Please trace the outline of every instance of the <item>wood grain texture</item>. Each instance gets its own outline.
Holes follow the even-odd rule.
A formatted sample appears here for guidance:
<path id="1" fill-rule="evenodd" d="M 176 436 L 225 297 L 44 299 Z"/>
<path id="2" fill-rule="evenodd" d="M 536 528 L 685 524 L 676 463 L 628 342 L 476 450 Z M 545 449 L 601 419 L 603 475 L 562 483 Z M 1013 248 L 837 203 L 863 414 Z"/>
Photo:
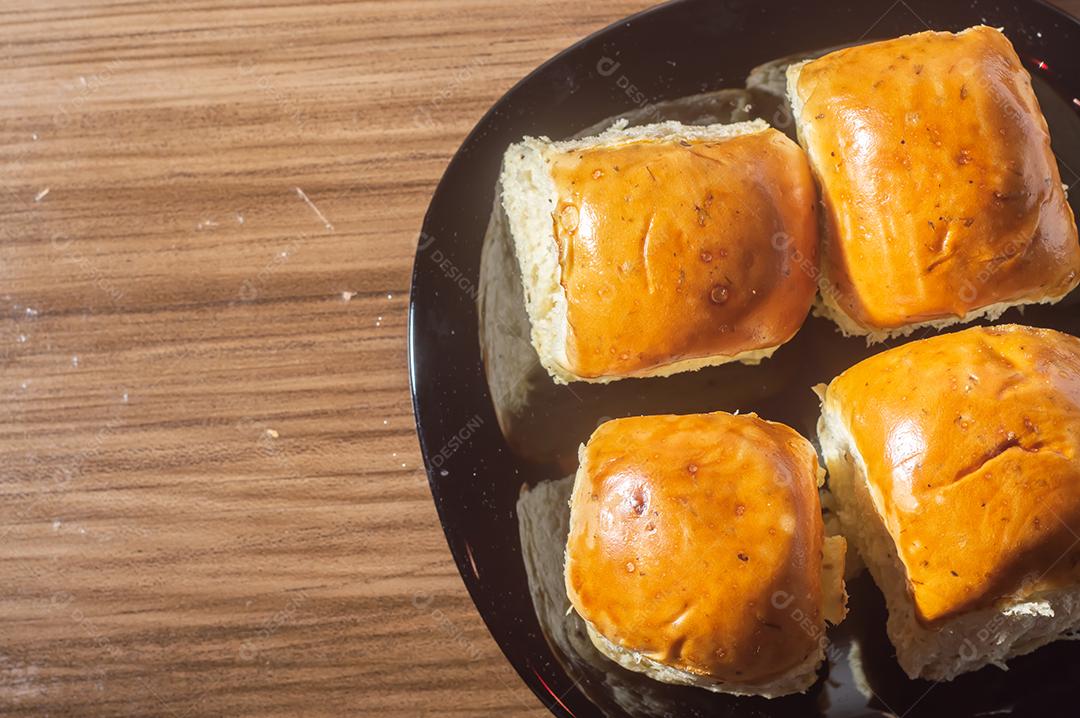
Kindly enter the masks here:
<path id="1" fill-rule="evenodd" d="M 13 1 L 0 8 L 0 612 L 0 715 L 200 716 L 205 715 L 545 715 L 487 635 L 454 569 L 420 468 L 405 370 L 405 312 L 412 257 L 423 211 L 448 159 L 488 106 L 530 69 L 571 42 L 648 4 L 642 0 L 475 0 L 307 3 L 109 0 L 94 3 Z"/>

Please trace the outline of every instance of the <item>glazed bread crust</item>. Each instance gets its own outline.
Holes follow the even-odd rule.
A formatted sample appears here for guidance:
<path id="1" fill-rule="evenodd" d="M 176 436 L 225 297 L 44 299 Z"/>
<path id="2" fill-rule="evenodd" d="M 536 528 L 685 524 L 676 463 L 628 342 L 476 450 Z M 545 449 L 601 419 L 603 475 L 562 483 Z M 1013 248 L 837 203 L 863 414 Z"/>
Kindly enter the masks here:
<path id="1" fill-rule="evenodd" d="M 816 289 L 818 250 L 816 192 L 805 155 L 797 145 L 759 120 L 755 122 L 690 128 L 673 122 L 625 130 L 617 127 L 596 137 L 563 142 L 529 138 L 507 149 L 502 176 L 502 196 L 521 267 L 534 344 L 543 364 L 557 382 L 582 381 L 604 382 L 628 377 L 659 376 L 732 361 L 757 363 L 794 335 L 809 312 Z"/>
<path id="2" fill-rule="evenodd" d="M 996 29 L 980 26 L 959 33 L 927 32 L 841 50 L 788 69 L 789 91 L 801 143 L 806 149 L 824 200 L 824 230 L 820 312 L 832 318 L 846 334 L 867 335 L 874 340 L 907 333 L 920 326 L 940 327 L 982 316 L 996 317 L 1010 306 L 1058 301 L 1080 282 L 1080 244 L 1072 212 L 1066 201 L 1047 126 L 1027 74 L 1009 41 Z"/>
<path id="3" fill-rule="evenodd" d="M 838 376 L 825 390 L 819 435 L 843 531 L 869 566 L 889 605 L 888 631 L 908 675 L 943 679 L 1030 650 L 1075 629 L 1080 622 L 1080 548 L 1076 540 L 1080 526 L 1080 339 L 1052 331 L 1008 325 L 973 329 L 907 344 L 871 357 Z"/>
<path id="4" fill-rule="evenodd" d="M 605 422 L 583 448 L 571 503 L 571 525 L 566 558 L 566 585 L 571 604 L 588 624 L 597 648 L 623 665 L 666 682 L 691 684 L 726 692 L 777 695 L 804 690 L 816 680 L 815 669 L 822 659 L 826 616 L 838 622 L 843 616 L 843 540 L 825 542 L 817 487 L 820 478 L 816 454 L 809 443 L 790 428 L 747 415 L 716 414 L 638 417 Z"/>

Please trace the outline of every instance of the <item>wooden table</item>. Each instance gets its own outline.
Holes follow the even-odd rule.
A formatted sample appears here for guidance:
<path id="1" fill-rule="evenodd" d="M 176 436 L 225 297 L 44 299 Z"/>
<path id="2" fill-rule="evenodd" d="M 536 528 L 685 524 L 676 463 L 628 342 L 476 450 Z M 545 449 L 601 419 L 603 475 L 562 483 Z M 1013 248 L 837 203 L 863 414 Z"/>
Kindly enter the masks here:
<path id="1" fill-rule="evenodd" d="M 450 560 L 420 464 L 408 395 L 404 331 L 410 268 L 423 211 L 450 155 L 485 109 L 527 71 L 572 41 L 648 4 L 642 0 L 544 0 L 526 5 L 500 0 L 306 3 L 110 0 L 95 3 L 18 1 L 0 9 L 0 635 L 0 715 L 545 715 L 484 630 Z"/>

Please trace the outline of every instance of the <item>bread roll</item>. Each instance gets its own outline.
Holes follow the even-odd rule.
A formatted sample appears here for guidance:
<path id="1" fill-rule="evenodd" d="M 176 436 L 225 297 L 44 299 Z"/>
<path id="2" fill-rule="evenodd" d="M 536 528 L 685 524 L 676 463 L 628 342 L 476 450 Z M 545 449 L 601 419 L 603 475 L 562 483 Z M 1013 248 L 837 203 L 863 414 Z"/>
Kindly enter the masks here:
<path id="1" fill-rule="evenodd" d="M 1080 339 L 1049 330 L 1005 325 L 972 329 L 907 344 L 871 357 L 838 376 L 824 391 L 819 436 L 844 536 L 855 546 L 885 596 L 889 612 L 887 631 L 907 675 L 942 681 L 1032 650 L 1080 628 Z"/>
<path id="2" fill-rule="evenodd" d="M 557 382 L 605 382 L 628 377 L 660 376 L 733 361 L 757 363 L 794 335 L 809 311 L 816 289 L 817 261 L 816 197 L 809 166 L 799 146 L 761 121 L 693 127 L 672 122 L 625 129 L 620 124 L 597 136 L 563 142 L 528 138 L 506 150 L 501 178 L 502 197 L 521 268 L 532 339 L 542 364 Z"/>
<path id="3" fill-rule="evenodd" d="M 834 320 L 845 334 L 866 335 L 873 342 L 925 326 L 940 327 L 981 317 L 995 318 L 1011 306 L 1059 301 L 1080 282 L 1080 246 L 1073 214 L 1067 203 L 1047 127 L 1027 72 L 1002 32 L 981 25 L 959 33 L 927 32 L 841 50 L 788 69 L 789 93 L 800 140 L 809 156 L 824 202 L 821 299 L 817 310 Z"/>
<path id="4" fill-rule="evenodd" d="M 600 651 L 625 667 L 664 682 L 698 686 L 718 692 L 772 696 L 804 691 L 816 681 L 816 669 L 823 659 L 825 619 L 838 623 L 844 615 L 843 556 L 846 547 L 843 538 L 824 538 L 818 491 L 821 474 L 813 447 L 790 428 L 749 415 L 716 414 L 649 416 L 609 421 L 601 425 L 583 448 L 572 497 L 565 575 L 568 596 Z"/>

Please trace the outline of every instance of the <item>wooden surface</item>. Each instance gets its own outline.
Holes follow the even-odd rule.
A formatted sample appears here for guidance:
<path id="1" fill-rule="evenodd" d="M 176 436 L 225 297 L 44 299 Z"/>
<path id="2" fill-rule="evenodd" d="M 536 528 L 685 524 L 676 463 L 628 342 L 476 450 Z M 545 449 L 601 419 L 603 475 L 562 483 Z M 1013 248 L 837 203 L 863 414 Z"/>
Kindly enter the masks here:
<path id="1" fill-rule="evenodd" d="M 545 715 L 488 636 L 463 589 L 441 534 L 420 464 L 408 396 L 404 334 L 410 266 L 424 208 L 450 155 L 485 109 L 527 71 L 574 40 L 648 4 L 641 0 L 453 0 L 441 2 L 238 3 L 107 0 L 90 3 L 11 1 L 0 14 L 0 715 L 278 715 Z"/>

